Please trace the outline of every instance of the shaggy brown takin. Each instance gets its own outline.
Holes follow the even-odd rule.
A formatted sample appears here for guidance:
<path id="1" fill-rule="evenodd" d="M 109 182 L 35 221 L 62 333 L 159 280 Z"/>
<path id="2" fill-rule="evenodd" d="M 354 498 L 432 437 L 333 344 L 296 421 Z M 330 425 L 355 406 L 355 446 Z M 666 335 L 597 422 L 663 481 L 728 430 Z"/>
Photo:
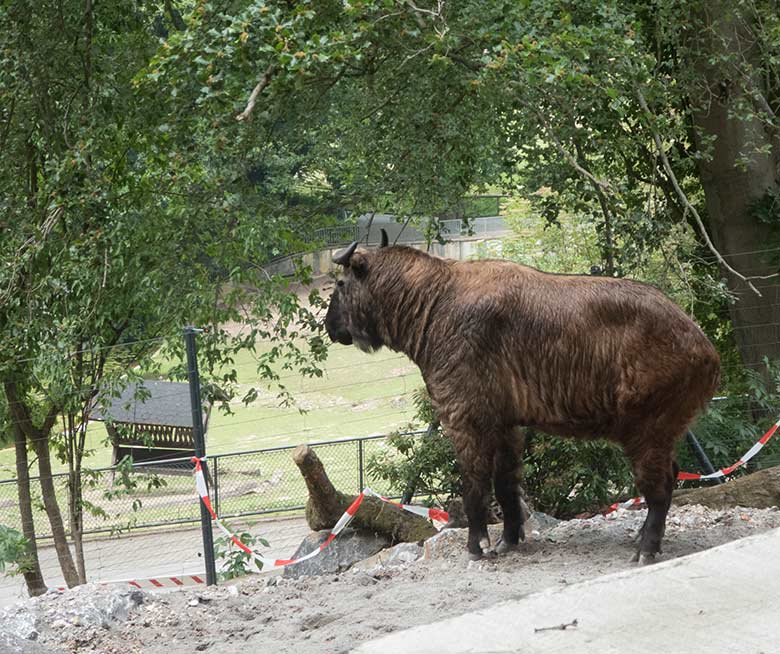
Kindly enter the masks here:
<path id="1" fill-rule="evenodd" d="M 437 258 L 408 247 L 385 247 L 365 252 L 354 243 L 333 258 L 345 270 L 334 291 L 326 317 L 326 328 L 332 340 L 371 352 L 383 346 L 406 354 L 418 365 L 443 426 L 455 444 L 464 481 L 464 506 L 469 523 L 468 550 L 472 559 L 491 552 L 486 523 L 491 478 L 504 516 L 503 534 L 497 548 L 500 553 L 516 546 L 524 534 L 517 488 L 516 426 L 531 426 L 551 434 L 581 438 L 607 438 L 620 444 L 632 465 L 637 486 L 646 498 L 649 511 L 640 536 L 637 559 L 649 563 L 659 551 L 677 470 L 674 455 L 675 443 L 713 394 L 719 379 L 719 358 L 712 344 L 688 316 L 654 287 L 625 279 L 553 274 L 502 260 L 459 262 Z"/>

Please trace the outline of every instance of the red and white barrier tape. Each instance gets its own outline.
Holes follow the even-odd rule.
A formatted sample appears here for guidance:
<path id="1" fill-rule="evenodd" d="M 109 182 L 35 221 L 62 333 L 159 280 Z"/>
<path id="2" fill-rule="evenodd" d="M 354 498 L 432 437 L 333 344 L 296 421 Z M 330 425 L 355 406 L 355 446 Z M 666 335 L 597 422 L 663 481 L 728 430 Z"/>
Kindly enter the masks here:
<path id="1" fill-rule="evenodd" d="M 410 512 L 417 514 L 435 521 L 446 523 L 449 519 L 447 512 L 440 509 L 421 507 L 393 502 L 367 487 L 360 492 L 353 502 L 339 519 L 324 542 L 316 549 L 297 559 L 274 559 L 260 555 L 243 543 L 225 527 L 216 514 L 209 499 L 208 490 L 204 477 L 200 459 L 194 456 L 191 460 L 195 466 L 194 472 L 197 491 L 202 501 L 218 528 L 238 547 L 257 561 L 264 567 L 282 567 L 298 563 L 315 557 L 330 544 L 343 529 L 350 523 L 362 502 L 365 496 L 372 496 Z"/>
<path id="2" fill-rule="evenodd" d="M 688 480 L 702 480 L 720 478 L 727 476 L 733 472 L 738 468 L 744 465 L 758 453 L 767 443 L 777 431 L 780 426 L 780 419 L 770 427 L 770 428 L 738 461 L 731 465 L 706 475 L 681 471 L 678 474 L 677 479 L 681 481 Z M 620 508 L 629 508 L 644 502 L 644 498 L 633 498 L 625 502 L 612 504 L 605 513 L 608 514 Z"/>
<path id="3" fill-rule="evenodd" d="M 206 581 L 202 576 L 193 574 L 185 575 L 138 579 L 129 579 L 109 581 L 102 581 L 94 582 L 101 587 L 124 584 L 137 589 L 147 589 L 178 588 L 205 585 Z M 65 586 L 55 587 L 59 592 L 64 592 L 69 589 Z"/>
<path id="4" fill-rule="evenodd" d="M 143 589 L 180 588 L 201 585 L 205 585 L 205 579 L 198 575 L 181 575 L 177 576 L 115 581 L 106 583 L 117 584 L 124 583 L 134 588 Z"/>
<path id="5" fill-rule="evenodd" d="M 728 475 L 738 468 L 744 465 L 758 453 L 766 444 L 776 432 L 780 426 L 780 420 L 778 420 L 739 460 L 730 466 L 721 469 L 706 475 L 681 471 L 678 475 L 678 480 L 690 480 L 711 479 L 723 477 Z"/>

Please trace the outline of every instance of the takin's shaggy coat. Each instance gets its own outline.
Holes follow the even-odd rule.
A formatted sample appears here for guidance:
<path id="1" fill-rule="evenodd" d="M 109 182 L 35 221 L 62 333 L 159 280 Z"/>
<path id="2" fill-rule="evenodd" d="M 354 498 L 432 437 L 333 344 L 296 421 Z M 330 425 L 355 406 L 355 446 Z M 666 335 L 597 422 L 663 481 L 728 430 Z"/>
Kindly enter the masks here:
<path id="1" fill-rule="evenodd" d="M 660 547 L 677 471 L 674 455 L 675 444 L 714 393 L 719 377 L 719 358 L 711 343 L 692 319 L 654 287 L 624 279 L 552 274 L 502 260 L 459 262 L 434 257 L 407 247 L 382 247 L 371 251 L 357 250 L 354 243 L 333 259 L 345 269 L 334 290 L 326 318 L 326 328 L 332 340 L 371 352 L 383 346 L 406 354 L 419 366 L 435 408 L 448 435 L 454 440 L 464 480 L 464 506 L 469 524 L 468 551 L 473 559 L 491 551 L 486 524 L 491 479 L 504 516 L 503 534 L 497 548 L 500 553 L 516 545 L 524 534 L 516 481 L 518 465 L 515 428 L 527 425 L 552 434 L 582 438 L 607 438 L 620 444 L 632 465 L 637 486 L 644 495 L 649 509 L 641 534 L 637 556 L 643 563 L 653 560 Z"/>

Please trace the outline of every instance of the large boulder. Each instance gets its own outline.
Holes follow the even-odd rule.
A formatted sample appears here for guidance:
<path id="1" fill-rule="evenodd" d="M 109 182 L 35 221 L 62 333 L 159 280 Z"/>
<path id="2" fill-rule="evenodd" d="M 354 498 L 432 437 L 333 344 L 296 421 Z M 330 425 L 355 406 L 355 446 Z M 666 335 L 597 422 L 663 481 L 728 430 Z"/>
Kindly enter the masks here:
<path id="1" fill-rule="evenodd" d="M 347 528 L 318 555 L 306 561 L 286 567 L 283 574 L 286 577 L 313 576 L 339 572 L 345 570 L 357 562 L 364 560 L 389 546 L 390 542 L 389 536 Z M 328 538 L 331 530 L 322 530 L 310 534 L 302 542 L 291 558 L 296 559 L 301 557 L 320 547 Z"/>

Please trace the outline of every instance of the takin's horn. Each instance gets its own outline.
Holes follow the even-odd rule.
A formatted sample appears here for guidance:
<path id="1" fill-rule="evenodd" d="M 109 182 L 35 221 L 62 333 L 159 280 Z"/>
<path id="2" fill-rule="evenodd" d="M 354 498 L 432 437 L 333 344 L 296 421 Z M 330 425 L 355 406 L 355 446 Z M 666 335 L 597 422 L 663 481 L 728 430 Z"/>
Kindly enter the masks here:
<path id="1" fill-rule="evenodd" d="M 382 248 L 387 247 L 389 243 L 389 241 L 387 233 L 383 227 L 380 231 L 381 231 L 381 238 L 379 247 Z"/>
<path id="2" fill-rule="evenodd" d="M 351 258 L 355 251 L 358 246 L 358 242 L 354 240 L 348 247 L 343 250 L 337 252 L 333 255 L 332 260 L 335 264 L 347 266 Z"/>

